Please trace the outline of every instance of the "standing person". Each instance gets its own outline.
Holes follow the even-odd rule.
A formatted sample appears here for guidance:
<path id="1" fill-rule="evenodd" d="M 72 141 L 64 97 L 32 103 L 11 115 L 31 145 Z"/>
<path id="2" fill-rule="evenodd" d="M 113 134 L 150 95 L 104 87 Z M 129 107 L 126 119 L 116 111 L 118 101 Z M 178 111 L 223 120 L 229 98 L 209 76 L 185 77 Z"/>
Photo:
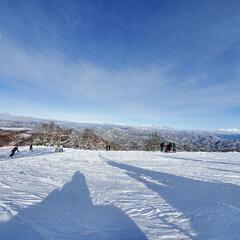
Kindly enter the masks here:
<path id="1" fill-rule="evenodd" d="M 29 151 L 33 151 L 33 149 L 32 142 L 29 147 Z"/>
<path id="2" fill-rule="evenodd" d="M 17 150 L 19 153 L 18 146 L 17 144 L 11 151 L 11 154 L 8 156 L 12 158 Z"/>
<path id="3" fill-rule="evenodd" d="M 63 152 L 63 145 L 61 143 L 59 150 L 59 152 Z"/>
<path id="4" fill-rule="evenodd" d="M 169 152 L 171 152 L 173 146 L 171 142 L 169 142 Z"/>
<path id="5" fill-rule="evenodd" d="M 165 144 L 164 143 L 163 141 L 160 145 L 161 152 L 163 152 Z"/>
<path id="6" fill-rule="evenodd" d="M 111 145 L 109 143 L 108 148 L 109 152 L 111 149 Z"/>
<path id="7" fill-rule="evenodd" d="M 176 145 L 173 141 L 172 143 L 172 151 L 175 152 L 176 152 Z"/>
<path id="8" fill-rule="evenodd" d="M 59 147 L 57 143 L 55 146 L 55 152 L 59 152 Z"/>
<path id="9" fill-rule="evenodd" d="M 165 150 L 165 152 L 169 152 L 169 144 L 167 144 Z"/>
<path id="10" fill-rule="evenodd" d="M 165 152 L 171 152 L 172 146 L 173 145 L 169 142 L 166 147 Z"/>
<path id="11" fill-rule="evenodd" d="M 109 145 L 106 145 L 106 151 L 108 151 L 109 147 Z"/>

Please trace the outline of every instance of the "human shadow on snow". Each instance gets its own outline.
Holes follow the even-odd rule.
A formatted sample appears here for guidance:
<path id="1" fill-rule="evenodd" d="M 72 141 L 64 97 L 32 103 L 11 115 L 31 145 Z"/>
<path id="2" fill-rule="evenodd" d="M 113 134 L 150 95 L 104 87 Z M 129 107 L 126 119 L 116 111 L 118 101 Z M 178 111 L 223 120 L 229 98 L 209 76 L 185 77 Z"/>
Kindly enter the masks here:
<path id="1" fill-rule="evenodd" d="M 169 204 L 173 207 L 181 211 L 185 216 L 191 220 L 191 227 L 197 235 L 192 239 L 199 239 L 203 240 L 207 239 L 230 240 L 239 240 L 240 232 L 240 187 L 236 185 L 227 183 L 205 182 L 171 174 L 144 169 L 126 164 L 115 162 L 110 160 L 106 162 L 112 166 L 126 171 L 126 174 L 131 177 L 142 183 L 151 190 L 157 193 Z M 191 234 L 183 231 L 190 238 Z"/>
<path id="2" fill-rule="evenodd" d="M 126 214 L 116 207 L 112 205 L 93 205 L 87 185 L 84 177 L 80 172 L 76 172 L 73 176 L 71 181 L 65 184 L 62 189 L 55 190 L 48 195 L 48 197 L 38 204 L 34 205 L 22 210 L 14 217 L 7 222 L 3 223 L 0 223 L 0 240 L 41 240 L 45 239 L 60 240 L 130 240 L 147 240 L 147 238 L 144 234 L 130 218 Z"/>

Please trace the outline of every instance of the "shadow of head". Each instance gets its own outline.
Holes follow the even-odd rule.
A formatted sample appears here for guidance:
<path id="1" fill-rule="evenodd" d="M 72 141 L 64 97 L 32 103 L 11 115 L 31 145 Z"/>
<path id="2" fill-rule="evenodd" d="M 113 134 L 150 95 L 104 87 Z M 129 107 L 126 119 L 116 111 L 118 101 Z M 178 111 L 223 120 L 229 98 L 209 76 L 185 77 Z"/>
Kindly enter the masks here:
<path id="1" fill-rule="evenodd" d="M 125 240 L 134 239 L 138 240 L 147 239 L 146 237 L 133 221 L 126 214 L 116 207 L 112 205 L 94 205 L 92 202 L 89 191 L 84 175 L 77 171 L 73 176 L 71 181 L 67 183 L 60 189 L 55 190 L 48 195 L 48 197 L 38 204 L 32 206 L 19 212 L 17 215 L 8 221 L 0 224 L 0 240 L 10 240 L 31 240 L 50 239 L 85 240 L 102 239 L 107 240 L 114 239 Z"/>

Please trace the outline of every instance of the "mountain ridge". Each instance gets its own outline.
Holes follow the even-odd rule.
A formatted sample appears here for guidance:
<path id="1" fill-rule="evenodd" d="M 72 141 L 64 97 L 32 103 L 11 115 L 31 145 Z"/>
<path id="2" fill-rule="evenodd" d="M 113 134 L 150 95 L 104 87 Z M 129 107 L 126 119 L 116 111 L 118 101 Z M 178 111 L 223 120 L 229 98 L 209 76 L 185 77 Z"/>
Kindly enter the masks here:
<path id="1" fill-rule="evenodd" d="M 160 142 L 167 142 L 171 141 L 177 143 L 177 149 L 183 151 L 240 151 L 240 135 L 235 130 L 232 134 L 231 131 L 215 130 L 217 131 L 176 129 L 175 128 L 154 126 L 136 125 L 137 126 L 131 125 L 104 123 L 83 123 L 77 122 L 41 119 L 29 117 L 17 116 L 5 113 L 3 114 L 0 113 L 0 128 L 22 128 L 33 129 L 40 124 L 54 122 L 62 128 L 70 129 L 74 129 L 75 132 L 83 133 L 86 129 L 90 129 L 95 135 L 100 137 L 102 140 L 101 149 L 104 143 L 108 142 L 116 145 L 123 149 L 130 150 L 145 150 L 147 142 L 151 140 L 152 137 L 156 143 L 153 150 L 159 149 Z M 89 146 L 93 146 L 93 144 L 89 142 Z M 96 149 L 99 146 L 95 146 L 92 148 Z M 95 143 L 96 136 L 93 141 Z"/>

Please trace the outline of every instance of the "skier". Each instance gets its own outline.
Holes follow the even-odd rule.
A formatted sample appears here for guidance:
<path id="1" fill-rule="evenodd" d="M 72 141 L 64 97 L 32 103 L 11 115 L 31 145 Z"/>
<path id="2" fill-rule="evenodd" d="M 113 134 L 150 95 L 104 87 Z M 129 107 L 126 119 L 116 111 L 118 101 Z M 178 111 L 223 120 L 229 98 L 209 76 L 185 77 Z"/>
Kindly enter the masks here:
<path id="1" fill-rule="evenodd" d="M 173 141 L 172 143 L 172 151 L 175 152 L 176 152 L 176 145 Z"/>
<path id="2" fill-rule="evenodd" d="M 160 144 L 161 152 L 163 152 L 165 144 L 164 146 L 164 142 L 163 142 Z"/>
<path id="3" fill-rule="evenodd" d="M 169 144 L 167 144 L 165 150 L 165 152 L 169 152 Z"/>
<path id="4" fill-rule="evenodd" d="M 63 152 L 63 145 L 61 144 L 59 148 L 59 152 Z"/>
<path id="5" fill-rule="evenodd" d="M 12 158 L 17 150 L 19 153 L 18 146 L 17 144 L 11 151 L 11 154 L 8 156 Z"/>
<path id="6" fill-rule="evenodd" d="M 33 149 L 32 142 L 29 147 L 29 151 L 33 151 Z"/>
<path id="7" fill-rule="evenodd" d="M 171 142 L 169 142 L 169 152 L 171 152 L 173 146 Z"/>
<path id="8" fill-rule="evenodd" d="M 55 152 L 59 152 L 59 147 L 57 143 L 55 146 Z"/>
<path id="9" fill-rule="evenodd" d="M 166 147 L 165 152 L 171 152 L 172 147 L 172 143 L 169 142 L 167 146 Z"/>
<path id="10" fill-rule="evenodd" d="M 111 145 L 109 143 L 108 148 L 109 152 L 111 149 Z"/>
<path id="11" fill-rule="evenodd" d="M 109 145 L 106 145 L 106 151 L 108 151 L 109 147 Z"/>

